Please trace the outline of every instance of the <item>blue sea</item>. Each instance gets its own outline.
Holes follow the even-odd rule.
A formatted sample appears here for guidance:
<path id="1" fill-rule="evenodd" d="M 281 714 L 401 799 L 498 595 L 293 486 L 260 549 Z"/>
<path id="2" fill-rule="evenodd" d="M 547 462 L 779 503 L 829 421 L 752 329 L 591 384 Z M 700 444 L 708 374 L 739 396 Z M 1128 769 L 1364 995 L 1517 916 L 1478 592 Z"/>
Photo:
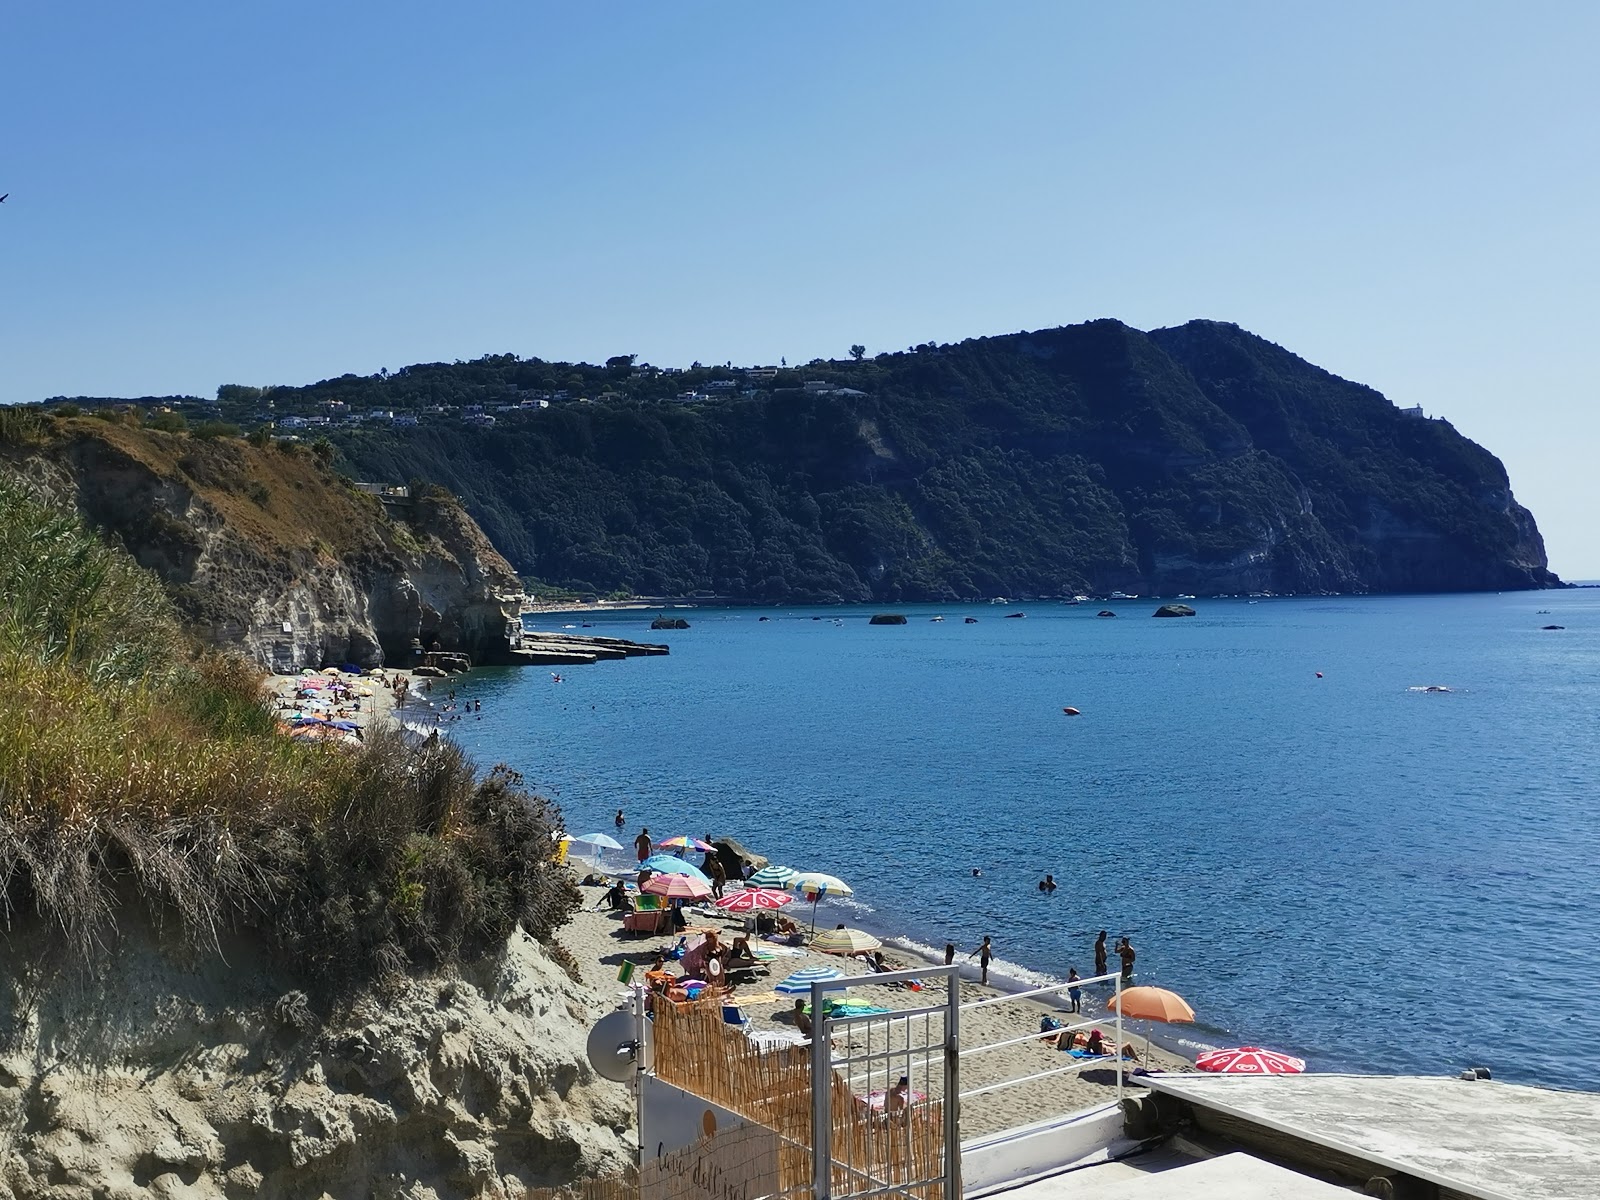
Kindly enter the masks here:
<path id="1" fill-rule="evenodd" d="M 1437 1073 L 1489 1064 L 1499 1077 L 1591 1089 L 1600 1081 L 1600 693 L 1600 590 L 1464 596 L 1195 600 L 1196 618 L 1152 620 L 1156 600 L 1113 601 L 1117 619 L 1096 618 L 1101 603 L 906 607 L 907 626 L 870 627 L 867 608 L 686 609 L 691 630 L 651 635 L 648 612 L 542 616 L 532 626 L 670 642 L 672 655 L 562 669 L 481 670 L 453 684 L 484 711 L 450 727 L 483 766 L 506 761 L 563 808 L 570 832 L 611 831 L 616 808 L 627 813 L 626 844 L 645 822 L 654 834 L 731 835 L 782 863 L 838 874 L 855 888 L 854 901 L 824 902 L 819 921 L 849 920 L 930 947 L 971 949 L 992 934 L 1006 974 L 1023 981 L 1089 972 L 1095 931 L 1132 938 L 1139 982 L 1173 988 L 1191 1001 L 1200 1023 L 1170 1032 L 1190 1047 L 1252 1043 L 1303 1055 L 1315 1069 Z M 1060 889 L 1047 897 L 1035 885 L 1048 871 Z"/>

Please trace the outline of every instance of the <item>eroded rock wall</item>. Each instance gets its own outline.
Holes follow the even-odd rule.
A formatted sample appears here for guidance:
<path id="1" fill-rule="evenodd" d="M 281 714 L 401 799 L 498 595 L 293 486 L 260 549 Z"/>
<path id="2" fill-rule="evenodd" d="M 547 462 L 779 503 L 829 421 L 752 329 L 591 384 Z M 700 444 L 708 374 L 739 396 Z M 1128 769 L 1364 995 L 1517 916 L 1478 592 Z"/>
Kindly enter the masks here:
<path id="1" fill-rule="evenodd" d="M 0 1196 L 10 1200 L 280 1197 L 514 1197 L 530 1186 L 559 1186 L 626 1165 L 633 1106 L 625 1088 L 596 1078 L 584 1055 L 588 1029 L 610 1006 L 600 994 L 573 981 L 538 945 L 518 932 L 497 958 L 475 970 L 401 979 L 324 1014 L 247 944 L 189 963 L 164 950 L 158 934 L 124 919 L 122 940 L 97 964 L 92 979 L 39 964 L 48 933 L 12 933 L 0 973 Z"/>
<path id="2" fill-rule="evenodd" d="M 195 635 L 212 644 L 237 647 L 272 670 L 344 664 L 410 666 L 418 647 L 464 652 L 476 663 L 507 662 L 520 640 L 520 580 L 454 498 L 438 493 L 388 502 L 360 494 L 313 454 L 252 446 L 233 438 L 207 441 L 81 419 L 61 423 L 60 436 L 26 454 L 10 454 L 7 467 L 34 487 L 76 508 L 160 577 Z"/>

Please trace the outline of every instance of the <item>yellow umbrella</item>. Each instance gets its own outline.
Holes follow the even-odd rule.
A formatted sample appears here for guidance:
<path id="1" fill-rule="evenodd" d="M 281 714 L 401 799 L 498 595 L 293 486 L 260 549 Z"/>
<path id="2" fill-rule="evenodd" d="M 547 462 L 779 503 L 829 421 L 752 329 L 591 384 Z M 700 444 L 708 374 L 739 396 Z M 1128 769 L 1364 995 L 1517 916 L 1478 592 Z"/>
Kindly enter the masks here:
<path id="1" fill-rule="evenodd" d="M 882 944 L 879 939 L 861 930 L 846 927 L 829 930 L 817 936 L 811 944 L 813 949 L 832 954 L 851 955 L 861 951 L 878 949 Z"/>

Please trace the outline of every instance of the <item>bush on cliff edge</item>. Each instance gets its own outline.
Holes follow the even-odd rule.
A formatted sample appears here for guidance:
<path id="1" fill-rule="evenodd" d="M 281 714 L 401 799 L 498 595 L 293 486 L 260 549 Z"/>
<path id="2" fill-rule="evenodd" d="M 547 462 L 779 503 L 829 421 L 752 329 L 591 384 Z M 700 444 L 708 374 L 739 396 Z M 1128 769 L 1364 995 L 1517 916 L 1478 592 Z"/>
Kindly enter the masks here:
<path id="1" fill-rule="evenodd" d="M 191 648 L 155 578 L 79 523 L 0 483 L 0 921 L 32 912 L 58 926 L 72 953 L 85 962 L 114 931 L 116 907 L 136 895 L 158 920 L 174 918 L 193 944 L 214 949 L 223 929 L 256 930 L 307 978 L 329 985 L 354 984 L 389 971 L 475 958 L 497 947 L 520 921 L 531 935 L 546 941 L 579 904 L 569 876 L 548 861 L 559 814 L 502 767 L 481 778 L 457 746 L 442 742 L 409 752 L 394 734 L 375 733 L 358 752 L 285 738 L 262 695 L 260 675 L 251 665 Z"/>

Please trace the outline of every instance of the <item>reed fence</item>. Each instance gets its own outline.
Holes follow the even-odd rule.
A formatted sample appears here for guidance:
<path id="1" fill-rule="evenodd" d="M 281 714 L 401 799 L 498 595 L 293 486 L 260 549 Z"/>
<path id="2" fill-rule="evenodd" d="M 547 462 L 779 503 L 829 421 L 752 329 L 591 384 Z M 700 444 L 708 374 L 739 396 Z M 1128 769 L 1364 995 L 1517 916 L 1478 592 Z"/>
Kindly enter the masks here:
<path id="1" fill-rule="evenodd" d="M 793 1046 L 761 1049 L 722 1019 L 721 1005 L 713 1001 L 657 1005 L 653 1031 L 653 1069 L 657 1077 L 777 1134 L 778 1188 L 783 1195 L 809 1194 L 813 1184 L 812 1075 L 809 1047 Z M 832 1163 L 831 1191 L 836 1198 L 893 1193 L 914 1200 L 943 1200 L 945 1160 L 943 1100 L 919 1101 L 892 1115 L 870 1109 L 865 1098 L 856 1096 L 837 1072 L 831 1072 L 829 1149 Z"/>

